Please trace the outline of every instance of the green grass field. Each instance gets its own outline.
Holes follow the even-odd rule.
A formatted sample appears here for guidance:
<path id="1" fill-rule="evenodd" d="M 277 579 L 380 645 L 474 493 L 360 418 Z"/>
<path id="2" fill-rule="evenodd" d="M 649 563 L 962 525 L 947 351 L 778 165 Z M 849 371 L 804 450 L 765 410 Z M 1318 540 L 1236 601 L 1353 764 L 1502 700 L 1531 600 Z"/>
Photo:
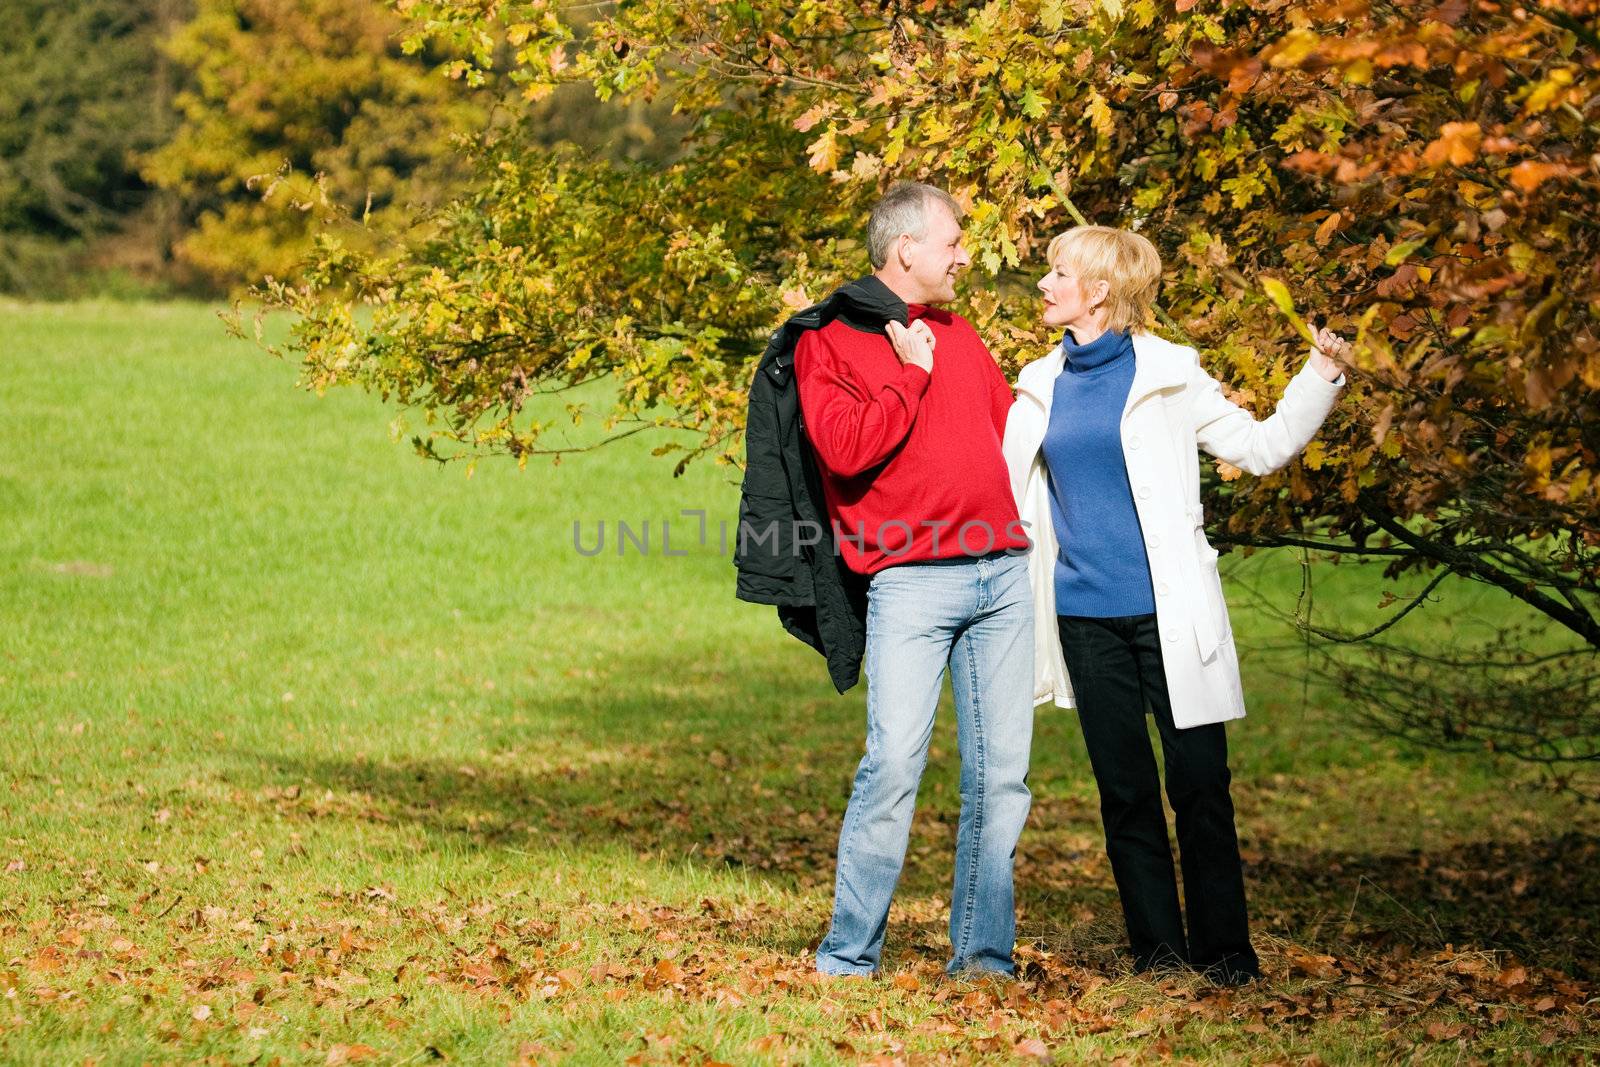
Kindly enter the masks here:
<path id="1" fill-rule="evenodd" d="M 864 693 L 834 696 L 817 655 L 782 632 L 771 609 L 736 602 L 714 524 L 735 512 L 737 472 L 701 464 L 679 479 L 637 439 L 551 465 L 434 468 L 389 437 L 393 412 L 359 394 L 314 397 L 293 389 L 294 370 L 226 338 L 211 309 L 194 305 L 0 305 L 0 408 L 11 431 L 0 464 L 0 812 L 0 1063 L 695 1063 L 1164 1058 L 1243 1062 L 1590 1058 L 1596 1056 L 1600 814 L 1484 759 L 1413 752 L 1357 731 L 1332 695 L 1308 684 L 1288 626 L 1236 605 L 1251 717 L 1233 728 L 1236 796 L 1266 985 L 1238 993 L 1123 977 L 1119 918 L 1082 745 L 1070 713 L 1040 708 L 1034 747 L 1035 810 L 1018 856 L 1022 982 L 990 986 L 941 979 L 958 780 L 952 716 L 942 713 L 880 981 L 817 983 L 808 958 L 827 921 L 834 841 L 863 737 Z M 1372 569 L 1321 567 L 1316 599 L 1322 621 L 1376 622 L 1384 583 Z M 1234 575 L 1290 609 L 1300 581 L 1295 558 L 1258 554 Z M 1454 588 L 1419 615 L 1461 623 L 1507 610 L 1485 590 Z M 651 524 L 651 554 L 616 555 L 616 520 Z M 604 519 L 606 551 L 589 558 L 574 550 L 574 522 L 588 547 Z M 684 508 L 708 511 L 713 535 L 702 548 Z M 686 556 L 660 553 L 663 518 Z"/>

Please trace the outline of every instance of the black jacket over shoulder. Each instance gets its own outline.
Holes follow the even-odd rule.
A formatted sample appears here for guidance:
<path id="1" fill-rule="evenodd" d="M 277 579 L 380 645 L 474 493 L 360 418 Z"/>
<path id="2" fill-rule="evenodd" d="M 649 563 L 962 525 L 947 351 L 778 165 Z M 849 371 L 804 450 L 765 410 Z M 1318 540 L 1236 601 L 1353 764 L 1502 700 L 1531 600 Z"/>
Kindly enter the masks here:
<path id="1" fill-rule="evenodd" d="M 749 395 L 746 434 L 746 459 L 734 556 L 739 600 L 775 605 L 785 629 L 823 654 L 833 683 L 841 694 L 857 683 L 865 648 L 866 579 L 846 569 L 836 549 L 813 453 L 805 432 L 794 371 L 794 354 L 800 335 L 838 319 L 863 332 L 882 333 L 888 320 L 909 324 L 906 304 L 877 278 L 869 276 L 844 285 L 820 303 L 795 314 L 772 335 L 759 364 Z"/>

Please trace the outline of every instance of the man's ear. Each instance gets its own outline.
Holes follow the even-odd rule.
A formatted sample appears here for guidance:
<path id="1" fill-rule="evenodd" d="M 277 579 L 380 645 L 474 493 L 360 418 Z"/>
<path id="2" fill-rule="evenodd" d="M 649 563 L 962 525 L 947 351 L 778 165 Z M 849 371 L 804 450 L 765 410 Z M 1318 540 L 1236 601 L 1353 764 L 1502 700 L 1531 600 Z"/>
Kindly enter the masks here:
<path id="1" fill-rule="evenodd" d="M 908 234 L 902 234 L 897 239 L 895 245 L 898 262 L 902 270 L 909 271 L 912 265 L 913 257 L 911 247 L 914 242 L 912 237 Z"/>

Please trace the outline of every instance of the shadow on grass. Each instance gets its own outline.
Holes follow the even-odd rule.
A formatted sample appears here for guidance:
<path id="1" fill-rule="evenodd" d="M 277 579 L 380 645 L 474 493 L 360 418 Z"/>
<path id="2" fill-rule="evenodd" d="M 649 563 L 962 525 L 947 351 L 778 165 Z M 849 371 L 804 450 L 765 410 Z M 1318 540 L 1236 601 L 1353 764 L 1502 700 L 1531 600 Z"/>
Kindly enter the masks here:
<path id="1" fill-rule="evenodd" d="M 821 909 L 831 890 L 834 847 L 860 740 L 856 708 L 842 704 L 810 717 L 717 722 L 667 703 L 621 710 L 626 724 L 574 730 L 567 738 L 511 739 L 484 758 L 402 757 L 359 758 L 239 752 L 241 784 L 288 819 L 355 820 L 408 826 L 468 849 L 629 849 L 649 859 L 686 861 L 710 869 L 740 868 L 817 897 Z M 1424 956 L 1446 948 L 1509 951 L 1523 960 L 1588 979 L 1600 976 L 1600 838 L 1574 833 L 1516 843 L 1476 842 L 1430 851 L 1356 853 L 1283 846 L 1271 827 L 1255 826 L 1247 873 L 1256 930 L 1337 955 L 1376 951 Z M 1023 935 L 1093 968 L 1117 970 L 1122 930 L 1093 802 L 1082 796 L 1037 794 L 1017 866 Z M 948 890 L 957 813 L 956 757 L 937 736 L 898 899 L 922 901 L 902 918 L 895 940 L 934 957 L 947 949 L 943 915 L 935 913 Z M 745 928 L 739 938 L 796 953 L 806 946 L 793 921 L 775 918 L 766 930 Z"/>

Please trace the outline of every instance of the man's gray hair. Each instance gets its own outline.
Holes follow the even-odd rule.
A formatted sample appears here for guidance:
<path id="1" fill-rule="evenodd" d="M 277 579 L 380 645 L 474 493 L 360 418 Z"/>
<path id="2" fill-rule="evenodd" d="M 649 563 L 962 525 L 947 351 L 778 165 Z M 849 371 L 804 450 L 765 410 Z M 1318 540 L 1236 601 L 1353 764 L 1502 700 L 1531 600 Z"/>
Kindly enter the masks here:
<path id="1" fill-rule="evenodd" d="M 930 185 L 914 182 L 898 182 L 890 188 L 871 210 L 867 230 L 868 257 L 875 271 L 886 265 L 893 244 L 903 233 L 921 241 L 927 235 L 927 208 L 932 201 L 945 205 L 959 222 L 963 213 L 958 203 L 945 191 Z"/>

